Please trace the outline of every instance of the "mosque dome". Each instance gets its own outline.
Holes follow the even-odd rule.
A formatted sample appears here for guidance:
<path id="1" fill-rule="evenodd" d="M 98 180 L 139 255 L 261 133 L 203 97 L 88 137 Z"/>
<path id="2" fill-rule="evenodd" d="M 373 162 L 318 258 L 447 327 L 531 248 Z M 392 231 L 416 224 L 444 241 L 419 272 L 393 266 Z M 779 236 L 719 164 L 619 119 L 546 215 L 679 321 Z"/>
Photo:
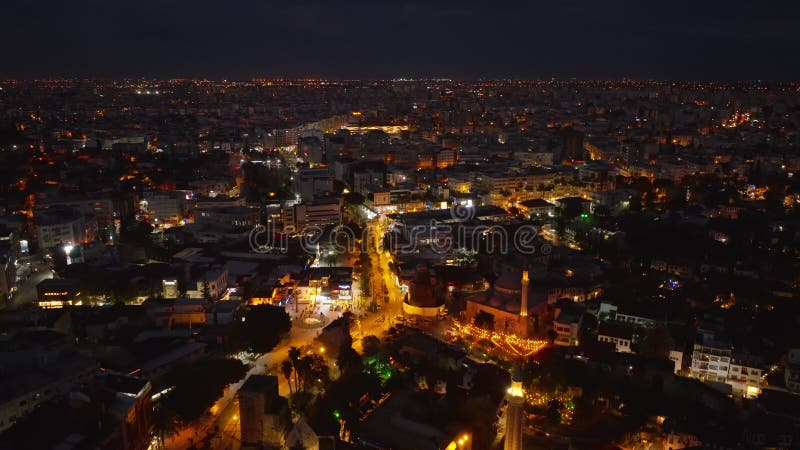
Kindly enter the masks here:
<path id="1" fill-rule="evenodd" d="M 512 299 L 507 302 L 505 306 L 505 310 L 512 313 L 519 313 L 521 308 L 520 303 L 517 299 Z"/>
<path id="2" fill-rule="evenodd" d="M 504 300 L 502 297 L 495 295 L 489 300 L 488 305 L 497 308 L 501 308 L 504 304 Z"/>
<path id="3" fill-rule="evenodd" d="M 504 295 L 513 296 L 517 296 L 521 295 L 522 288 L 521 287 L 521 271 L 511 270 L 507 270 L 494 282 L 494 287 L 497 292 Z"/>

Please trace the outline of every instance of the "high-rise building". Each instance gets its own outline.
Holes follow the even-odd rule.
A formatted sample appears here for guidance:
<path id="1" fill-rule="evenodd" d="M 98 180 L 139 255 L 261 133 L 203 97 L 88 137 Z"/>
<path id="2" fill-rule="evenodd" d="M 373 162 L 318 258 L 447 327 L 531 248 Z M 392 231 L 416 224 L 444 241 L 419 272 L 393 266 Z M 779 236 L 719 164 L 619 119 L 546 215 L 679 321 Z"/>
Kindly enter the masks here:
<path id="1" fill-rule="evenodd" d="M 582 133 L 570 127 L 565 129 L 562 133 L 562 145 L 563 147 L 562 160 L 580 160 L 584 159 L 584 137 Z"/>
<path id="2" fill-rule="evenodd" d="M 294 193 L 304 200 L 309 200 L 333 190 L 333 180 L 327 168 L 300 169 L 294 176 L 293 189 Z"/>

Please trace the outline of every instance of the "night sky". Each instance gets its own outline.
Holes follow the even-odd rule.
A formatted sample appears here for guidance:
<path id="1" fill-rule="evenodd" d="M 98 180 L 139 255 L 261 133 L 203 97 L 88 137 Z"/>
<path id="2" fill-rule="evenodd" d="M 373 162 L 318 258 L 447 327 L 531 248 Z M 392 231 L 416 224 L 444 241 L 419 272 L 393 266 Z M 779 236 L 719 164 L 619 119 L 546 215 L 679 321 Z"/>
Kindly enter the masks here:
<path id="1" fill-rule="evenodd" d="M 643 0 L 639 1 L 573 0 L 531 1 L 415 0 L 391 2 L 379 0 L 298 0 L 281 2 L 262 0 L 13 0 L 3 2 L 0 18 L 0 77 L 78 75 L 105 77 L 136 76 L 160 77 L 175 76 L 223 78 L 302 76 L 368 78 L 439 76 L 464 78 L 505 76 L 536 77 L 701 79 L 706 80 L 762 79 L 769 80 L 800 79 L 800 1 Z"/>

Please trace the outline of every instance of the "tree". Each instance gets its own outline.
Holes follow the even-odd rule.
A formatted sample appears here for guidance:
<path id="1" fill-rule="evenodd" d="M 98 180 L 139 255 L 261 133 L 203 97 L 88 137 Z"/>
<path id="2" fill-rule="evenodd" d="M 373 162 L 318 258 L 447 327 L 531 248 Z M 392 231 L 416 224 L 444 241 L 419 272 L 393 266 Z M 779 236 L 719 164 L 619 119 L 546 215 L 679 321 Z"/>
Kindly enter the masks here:
<path id="1" fill-rule="evenodd" d="M 484 311 L 479 311 L 476 315 L 474 321 L 476 326 L 485 329 L 490 330 L 494 330 L 494 315 L 491 314 Z"/>
<path id="2" fill-rule="evenodd" d="M 368 252 L 365 248 L 359 255 L 360 277 L 360 290 L 363 296 L 371 296 L 371 280 L 372 270 L 371 272 L 372 264 Z"/>
<path id="3" fill-rule="evenodd" d="M 122 304 L 131 303 L 137 296 L 139 292 L 136 286 L 124 280 L 118 280 L 111 286 L 110 290 L 114 303 Z"/>
<path id="4" fill-rule="evenodd" d="M 294 370 L 294 374 L 295 390 L 299 390 L 298 373 L 297 369 L 301 355 L 301 351 L 296 347 L 291 347 L 288 352 L 288 356 Z"/>
<path id="5" fill-rule="evenodd" d="M 602 216 L 607 216 L 611 215 L 611 211 L 610 210 L 607 206 L 603 205 L 597 205 L 594 210 L 595 214 L 595 215 Z"/>
<path id="6" fill-rule="evenodd" d="M 341 427 L 340 421 L 344 421 L 347 431 L 359 426 L 361 414 L 359 410 L 360 401 L 364 398 L 376 399 L 380 395 L 381 387 L 379 379 L 374 375 L 359 371 L 348 376 L 344 376 L 333 382 L 317 400 L 309 417 L 309 423 L 318 434 L 338 435 Z"/>
<path id="7" fill-rule="evenodd" d="M 379 338 L 373 335 L 367 335 L 362 340 L 362 352 L 366 357 L 373 356 L 381 350 L 382 344 Z"/>
<path id="8" fill-rule="evenodd" d="M 180 423 L 175 413 L 175 411 L 163 405 L 159 405 L 154 410 L 151 434 L 156 440 L 160 448 L 164 448 L 166 438 L 172 435 L 178 430 Z"/>
<path id="9" fill-rule="evenodd" d="M 673 341 L 669 332 L 664 326 L 658 326 L 647 330 L 643 338 L 639 352 L 641 356 L 655 358 L 667 358 L 671 349 Z"/>
<path id="10" fill-rule="evenodd" d="M 235 347 L 245 349 L 257 353 L 263 353 L 268 352 L 275 348 L 282 338 L 288 334 L 291 328 L 291 320 L 283 308 L 271 305 L 257 305 L 249 308 L 244 314 L 241 321 L 237 321 L 231 337 L 235 342 Z"/>
<path id="11" fill-rule="evenodd" d="M 366 199 L 362 194 L 354 192 L 349 192 L 351 193 L 344 194 L 343 198 L 345 203 L 349 205 L 359 205 L 363 204 Z"/>
<path id="12" fill-rule="evenodd" d="M 176 416 L 183 422 L 189 422 L 199 418 L 223 395 L 225 387 L 243 378 L 247 371 L 247 367 L 237 359 L 208 359 L 185 364 L 177 367 L 164 376 L 165 385 L 173 385 L 174 389 L 161 399 L 161 406 L 168 410 L 175 411 Z"/>
<path id="13" fill-rule="evenodd" d="M 209 302 L 213 300 L 211 294 L 209 282 L 205 279 L 202 284 L 202 295 L 204 300 L 209 301 Z"/>
<path id="14" fill-rule="evenodd" d="M 292 383 L 292 375 L 294 371 L 294 367 L 292 361 L 287 359 L 282 362 L 280 368 L 281 372 L 287 380 L 288 385 L 290 389 L 290 394 L 293 390 Z"/>
<path id="15" fill-rule="evenodd" d="M 549 422 L 553 424 L 557 424 L 561 422 L 562 410 L 564 406 L 560 401 L 554 399 L 548 402 L 547 407 L 547 411 L 546 416 Z"/>
<path id="16" fill-rule="evenodd" d="M 294 413 L 303 416 L 308 416 L 308 415 L 313 404 L 316 396 L 310 392 L 300 391 L 296 391 L 289 396 L 289 402 Z"/>
<path id="17" fill-rule="evenodd" d="M 295 365 L 295 370 L 299 377 L 300 383 L 297 387 L 297 391 L 301 390 L 300 386 L 302 386 L 302 390 L 307 391 L 311 390 L 315 384 L 327 385 L 329 378 L 329 369 L 322 356 L 315 354 L 309 354 L 300 358 Z"/>
<path id="18" fill-rule="evenodd" d="M 357 372 L 361 370 L 362 360 L 360 355 L 349 345 L 343 345 L 338 354 L 336 360 L 337 366 L 340 372 L 340 377 L 349 375 L 354 372 Z"/>

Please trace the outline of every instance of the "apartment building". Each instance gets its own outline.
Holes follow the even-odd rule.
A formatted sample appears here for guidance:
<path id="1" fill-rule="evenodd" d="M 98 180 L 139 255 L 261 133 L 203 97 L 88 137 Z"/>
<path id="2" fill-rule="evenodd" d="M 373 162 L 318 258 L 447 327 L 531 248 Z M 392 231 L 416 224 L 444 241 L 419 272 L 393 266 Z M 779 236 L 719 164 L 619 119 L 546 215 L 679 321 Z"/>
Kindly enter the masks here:
<path id="1" fill-rule="evenodd" d="M 285 231 L 299 231 L 306 227 L 315 226 L 319 227 L 323 226 L 340 224 L 342 220 L 342 212 L 341 214 L 342 200 L 338 198 L 331 199 L 320 199 L 313 201 L 289 206 L 285 206 L 282 210 L 282 218 Z"/>

